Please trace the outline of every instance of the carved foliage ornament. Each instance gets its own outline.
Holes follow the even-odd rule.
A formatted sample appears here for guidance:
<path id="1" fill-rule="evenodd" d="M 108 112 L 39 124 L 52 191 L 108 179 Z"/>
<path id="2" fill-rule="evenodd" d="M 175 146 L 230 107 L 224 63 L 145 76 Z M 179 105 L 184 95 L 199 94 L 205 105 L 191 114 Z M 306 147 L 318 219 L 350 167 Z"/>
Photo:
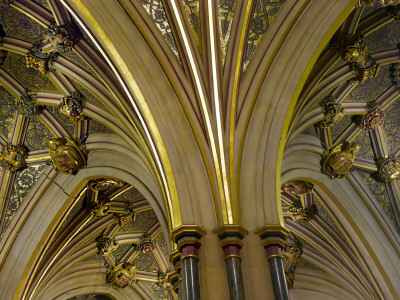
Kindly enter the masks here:
<path id="1" fill-rule="evenodd" d="M 355 77 L 359 84 L 361 84 L 365 83 L 367 79 L 374 78 L 376 77 L 379 71 L 380 67 L 381 66 L 375 63 L 374 63 L 369 66 L 370 67 L 364 68 L 360 68 L 359 66 L 355 65 L 352 66 L 355 74 Z"/>
<path id="2" fill-rule="evenodd" d="M 85 116 L 81 113 L 84 107 L 84 99 L 82 95 L 77 91 L 74 91 L 72 95 L 62 98 L 60 103 L 59 105 L 59 109 L 60 113 L 66 116 L 72 121 L 78 121 L 82 120 Z"/>
<path id="3" fill-rule="evenodd" d="M 336 98 L 331 96 L 326 98 L 325 98 L 320 104 L 324 114 L 323 119 L 317 124 L 321 127 L 325 128 L 330 127 L 336 124 L 344 117 L 345 109 L 341 107 L 341 105 L 336 103 Z"/>
<path id="4" fill-rule="evenodd" d="M 11 171 L 15 171 L 20 169 L 26 166 L 26 161 L 25 161 L 28 155 L 28 151 L 26 147 L 22 145 L 15 146 L 13 145 L 7 145 L 1 150 L 0 155 L 0 165 L 4 168 Z"/>
<path id="5" fill-rule="evenodd" d="M 162 288 L 166 290 L 168 290 L 172 289 L 172 285 L 168 282 L 168 272 L 161 272 L 159 269 L 158 272 L 158 285 Z"/>
<path id="6" fill-rule="evenodd" d="M 322 156 L 321 164 L 321 168 L 322 172 L 332 179 L 335 178 L 342 178 L 348 174 L 354 161 L 356 154 L 360 151 L 360 146 L 355 143 L 350 143 L 345 142 L 336 146 L 325 152 Z"/>
<path id="7" fill-rule="evenodd" d="M 79 169 L 86 165 L 86 159 L 82 147 L 78 146 L 76 142 L 71 139 L 67 137 L 62 137 L 49 140 L 49 149 L 51 160 L 55 170 L 68 175 L 77 173 Z"/>
<path id="8" fill-rule="evenodd" d="M 293 181 L 289 181 L 282 185 L 281 189 L 283 192 L 287 192 L 293 195 L 299 196 L 300 195 L 311 193 L 313 190 L 314 185 L 312 183 L 305 181 L 299 180 L 295 180 Z"/>
<path id="9" fill-rule="evenodd" d="M 104 257 L 110 255 L 113 251 L 117 249 L 119 245 L 115 242 L 115 240 L 103 235 L 101 235 L 96 238 L 96 243 L 98 250 L 98 255 Z"/>
<path id="10" fill-rule="evenodd" d="M 122 227 L 131 222 L 134 222 L 136 217 L 136 215 L 133 209 L 133 208 L 130 207 L 128 213 L 124 215 L 119 214 L 115 215 L 115 217 L 117 220 L 120 227 Z"/>
<path id="11" fill-rule="evenodd" d="M 26 90 L 24 94 L 22 94 L 20 98 L 16 98 L 16 108 L 19 114 L 24 116 L 27 117 L 33 117 L 41 113 L 42 107 L 36 104 L 36 94 L 32 93 L 28 90 Z"/>
<path id="12" fill-rule="evenodd" d="M 367 113 L 367 114 L 357 119 L 357 122 L 360 127 L 365 130 L 370 131 L 383 124 L 384 120 L 384 113 L 381 109 L 377 108 L 371 108 Z"/>
<path id="13" fill-rule="evenodd" d="M 378 171 L 373 175 L 379 180 L 385 182 L 392 182 L 396 180 L 400 179 L 400 159 L 392 156 L 390 156 L 386 158 L 381 158 L 376 161 L 378 169 Z"/>
<path id="14" fill-rule="evenodd" d="M 107 277 L 106 281 L 108 285 L 109 285 L 115 288 L 123 288 L 131 284 L 132 282 L 135 278 L 136 270 L 136 266 L 128 262 L 127 263 L 123 263 L 116 265 Z"/>
<path id="15" fill-rule="evenodd" d="M 56 23 L 52 23 L 48 28 L 47 32 L 44 33 L 43 38 L 44 43 L 50 42 L 54 49 L 62 53 L 71 51 L 71 49 L 82 36 L 80 30 L 74 22 L 69 22 L 60 26 L 57 26 Z"/>
<path id="16" fill-rule="evenodd" d="M 310 220 L 316 215 L 318 211 L 316 205 L 311 205 L 304 208 L 300 200 L 295 200 L 292 205 L 289 207 L 288 212 L 289 217 L 295 222 L 300 224 L 306 222 Z"/>

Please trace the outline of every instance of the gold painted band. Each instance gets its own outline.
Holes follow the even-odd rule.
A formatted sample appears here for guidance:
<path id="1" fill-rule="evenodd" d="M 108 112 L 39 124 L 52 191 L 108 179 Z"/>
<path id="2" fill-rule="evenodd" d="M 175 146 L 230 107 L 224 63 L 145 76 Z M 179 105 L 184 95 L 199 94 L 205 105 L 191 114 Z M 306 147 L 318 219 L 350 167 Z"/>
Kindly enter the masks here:
<path id="1" fill-rule="evenodd" d="M 275 254 L 273 255 L 267 256 L 267 259 L 268 261 L 273 258 L 279 258 L 283 259 L 282 255 Z"/>
<path id="2" fill-rule="evenodd" d="M 189 254 L 184 256 L 181 258 L 181 262 L 182 261 L 187 258 L 194 258 L 198 260 L 199 260 L 199 257 L 197 255 L 191 254 Z"/>
<path id="3" fill-rule="evenodd" d="M 226 261 L 227 259 L 232 258 L 239 258 L 237 259 L 242 260 L 242 257 L 240 255 L 234 254 L 229 255 L 225 256 L 224 260 Z"/>

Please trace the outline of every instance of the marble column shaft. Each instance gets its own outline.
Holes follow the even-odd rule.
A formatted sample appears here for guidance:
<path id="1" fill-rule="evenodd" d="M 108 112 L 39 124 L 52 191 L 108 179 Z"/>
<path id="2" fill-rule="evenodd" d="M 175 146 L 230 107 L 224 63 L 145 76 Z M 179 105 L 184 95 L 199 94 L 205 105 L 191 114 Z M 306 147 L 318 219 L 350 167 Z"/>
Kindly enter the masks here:
<path id="1" fill-rule="evenodd" d="M 274 294 L 276 300 L 289 300 L 289 296 L 287 283 L 283 264 L 282 253 L 282 249 L 280 245 L 270 245 L 266 247 L 267 255 L 270 271 Z"/>
<path id="2" fill-rule="evenodd" d="M 182 267 L 181 271 L 182 279 L 182 291 L 180 292 L 180 296 L 184 300 L 196 300 L 200 299 L 200 290 L 198 270 L 198 249 L 200 245 L 196 244 L 187 244 L 181 248 L 182 262 Z"/>
<path id="3" fill-rule="evenodd" d="M 241 266 L 241 262 L 239 258 L 235 257 L 230 257 L 225 260 L 227 272 L 229 289 L 230 299 L 231 300 L 241 300 L 245 299 L 244 293 L 243 280 Z"/>

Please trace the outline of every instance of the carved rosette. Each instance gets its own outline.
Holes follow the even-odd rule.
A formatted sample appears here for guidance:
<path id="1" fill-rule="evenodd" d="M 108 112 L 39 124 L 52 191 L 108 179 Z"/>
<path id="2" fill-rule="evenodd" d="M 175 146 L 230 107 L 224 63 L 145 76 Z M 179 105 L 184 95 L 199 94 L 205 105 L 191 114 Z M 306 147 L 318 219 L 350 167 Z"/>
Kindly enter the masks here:
<path id="1" fill-rule="evenodd" d="M 281 190 L 281 191 L 290 193 L 290 194 L 298 196 L 301 195 L 305 194 L 312 193 L 314 185 L 312 183 L 305 181 L 299 180 L 295 180 L 293 181 L 289 181 L 282 185 Z"/>
<path id="2" fill-rule="evenodd" d="M 148 234 L 144 233 L 140 239 L 139 248 L 141 253 L 147 254 L 154 250 L 154 246 L 153 242 L 151 238 Z"/>
<path id="3" fill-rule="evenodd" d="M 355 63 L 363 67 L 366 67 L 368 62 L 370 59 L 367 47 L 364 41 L 364 37 L 358 33 L 353 35 L 342 35 L 338 36 L 337 41 L 336 49 L 338 53 L 342 60 L 346 61 L 348 63 Z"/>
<path id="4" fill-rule="evenodd" d="M 358 118 L 357 122 L 360 127 L 365 130 L 370 131 L 383 124 L 384 120 L 384 113 L 381 109 L 377 108 L 371 108 L 367 113 L 367 114 L 359 118 Z"/>
<path id="5" fill-rule="evenodd" d="M 36 94 L 31 92 L 27 89 L 24 94 L 22 94 L 20 98 L 16 98 L 16 108 L 19 114 L 26 117 L 33 117 L 41 113 L 42 107 L 36 104 Z"/>
<path id="6" fill-rule="evenodd" d="M 376 163 L 378 168 L 378 170 L 374 175 L 374 177 L 380 181 L 385 182 L 392 182 L 400 179 L 400 159 L 392 156 L 388 156 L 390 157 L 377 159 Z"/>
<path id="7" fill-rule="evenodd" d="M 59 105 L 59 109 L 60 113 L 66 116 L 72 121 L 78 121 L 82 120 L 85 116 L 81 113 L 84 107 L 85 102 L 83 97 L 78 91 L 74 91 L 72 95 L 62 98 L 60 103 Z"/>
<path id="8" fill-rule="evenodd" d="M 28 155 L 28 149 L 23 145 L 17 145 L 17 146 L 9 144 L 2 149 L 0 153 L 0 165 L 4 168 L 11 171 L 16 171 L 26 166 L 26 159 Z"/>
<path id="9" fill-rule="evenodd" d="M 48 141 L 49 145 L 49 151 L 52 163 L 55 170 L 68 175 L 73 175 L 77 173 L 82 167 L 86 165 L 86 158 L 83 151 L 82 146 L 78 146 L 78 144 L 73 140 L 67 137 L 61 137 L 59 138 L 55 138 Z"/>
<path id="10" fill-rule="evenodd" d="M 65 53 L 71 51 L 72 47 L 81 39 L 82 35 L 77 25 L 73 22 L 69 22 L 58 27 L 55 22 L 51 24 L 46 31 L 43 36 L 43 43 L 51 43 L 54 49 L 62 53 Z"/>
<path id="11" fill-rule="evenodd" d="M 297 200 L 293 202 L 293 204 L 289 207 L 288 211 L 288 215 L 294 222 L 299 223 L 304 223 L 309 221 L 316 215 L 318 211 L 316 205 L 311 205 L 304 208 L 300 200 Z"/>
<path id="12" fill-rule="evenodd" d="M 123 288 L 131 284 L 134 279 L 135 279 L 136 271 L 136 267 L 132 263 L 126 262 L 127 263 L 122 263 L 115 266 L 107 277 L 106 280 L 107 284 L 115 288 Z"/>
<path id="13" fill-rule="evenodd" d="M 119 245 L 115 242 L 115 240 L 103 235 L 101 235 L 96 238 L 96 243 L 98 250 L 98 255 L 104 257 L 109 255 L 112 254 L 113 251 L 117 249 Z"/>
<path id="14" fill-rule="evenodd" d="M 336 103 L 336 98 L 334 97 L 328 97 L 321 101 L 321 107 L 324 114 L 323 119 L 317 125 L 323 128 L 326 128 L 334 126 L 336 124 L 344 117 L 345 109 L 341 107 L 341 105 Z"/>
<path id="15" fill-rule="evenodd" d="M 122 181 L 116 180 L 109 178 L 105 179 L 103 179 L 95 181 L 90 183 L 90 188 L 94 191 L 99 191 L 103 192 L 108 190 L 115 186 L 116 187 L 123 187 L 125 183 Z"/>
<path id="16" fill-rule="evenodd" d="M 350 143 L 345 142 L 336 146 L 325 152 L 322 156 L 321 164 L 321 168 L 322 172 L 332 179 L 335 178 L 342 178 L 348 174 L 351 168 L 354 161 L 356 154 L 360 151 L 360 146 L 355 143 Z"/>

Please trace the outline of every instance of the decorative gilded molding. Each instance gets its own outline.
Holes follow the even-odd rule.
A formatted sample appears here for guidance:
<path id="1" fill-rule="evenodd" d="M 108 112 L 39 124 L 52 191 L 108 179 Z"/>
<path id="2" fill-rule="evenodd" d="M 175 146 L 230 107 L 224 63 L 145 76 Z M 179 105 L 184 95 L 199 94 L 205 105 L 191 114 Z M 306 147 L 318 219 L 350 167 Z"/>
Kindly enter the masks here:
<path id="1" fill-rule="evenodd" d="M 116 243 L 114 239 L 103 235 L 99 235 L 96 239 L 96 243 L 98 250 L 97 254 L 102 257 L 108 256 L 108 255 L 112 254 L 113 251 L 117 249 L 119 245 Z"/>
<path id="2" fill-rule="evenodd" d="M 288 217 L 297 223 L 304 223 L 309 221 L 316 215 L 318 211 L 316 205 L 314 204 L 311 205 L 306 207 L 303 207 L 301 201 L 299 200 L 295 200 L 288 210 Z"/>
<path id="3" fill-rule="evenodd" d="M 372 107 L 374 108 L 369 109 L 367 113 L 363 116 L 358 116 L 355 118 L 355 122 L 358 126 L 364 130 L 370 131 L 373 130 L 384 123 L 384 113 L 381 109 L 377 107 Z"/>
<path id="4" fill-rule="evenodd" d="M 21 169 L 25 167 L 26 165 L 26 159 L 28 156 L 28 149 L 23 145 L 13 145 L 9 144 L 2 148 L 2 149 L 0 153 L 0 166 L 10 171 L 16 171 Z"/>
<path id="5" fill-rule="evenodd" d="M 376 159 L 377 170 L 378 171 L 372 175 L 378 180 L 384 182 L 392 182 L 400 179 L 400 159 L 396 157 L 392 156 L 389 156 L 385 158 L 380 158 Z"/>
<path id="6" fill-rule="evenodd" d="M 55 50 L 64 53 L 71 51 L 72 48 L 82 37 L 79 27 L 72 21 L 65 24 L 59 26 L 54 22 L 49 26 L 47 30 L 43 35 L 43 43 L 51 43 L 51 44 Z"/>
<path id="7" fill-rule="evenodd" d="M 311 193 L 313 192 L 314 184 L 311 183 L 306 181 L 300 180 L 292 180 L 294 181 L 289 181 L 282 185 L 281 187 L 281 191 L 289 193 L 293 195 L 298 196 Z"/>
<path id="8" fill-rule="evenodd" d="M 115 218 L 116 218 L 120 227 L 122 227 L 131 222 L 134 222 L 136 217 L 136 214 L 132 207 L 129 207 L 128 210 L 130 211 L 126 214 L 114 214 Z"/>
<path id="9" fill-rule="evenodd" d="M 335 178 L 342 178 L 348 174 L 351 168 L 354 161 L 356 154 L 360 151 L 360 146 L 355 143 L 350 143 L 344 142 L 332 148 L 328 151 L 324 152 L 322 156 L 321 164 L 321 168 L 322 172 L 332 179 Z"/>
<path id="10" fill-rule="evenodd" d="M 69 96 L 62 98 L 60 103 L 59 105 L 59 109 L 60 113 L 66 116 L 72 121 L 79 121 L 81 120 L 85 117 L 82 113 L 85 103 L 84 97 L 77 91 L 74 91 L 71 96 Z"/>
<path id="11" fill-rule="evenodd" d="M 39 105 L 37 105 L 36 100 L 36 93 L 30 92 L 27 88 L 24 93 L 19 97 L 21 98 L 16 98 L 15 101 L 16 108 L 19 114 L 25 117 L 33 117 L 41 113 L 43 107 Z"/>
<path id="12" fill-rule="evenodd" d="M 227 224 L 213 231 L 218 236 L 220 240 L 231 237 L 236 238 L 243 239 L 244 236 L 248 234 L 248 231 L 240 226 L 235 224 Z"/>
<path id="13" fill-rule="evenodd" d="M 115 266 L 107 277 L 106 280 L 107 284 L 115 288 L 123 288 L 131 284 L 134 279 L 135 281 L 136 270 L 136 266 L 128 262 L 124 263 L 121 263 Z"/>
<path id="14" fill-rule="evenodd" d="M 75 141 L 67 137 L 58 137 L 60 138 L 55 138 L 48 141 L 49 145 L 49 151 L 52 163 L 55 170 L 68 175 L 73 175 L 77 173 L 82 167 L 86 165 L 86 158 L 83 151 L 83 147 L 78 145 Z"/>
<path id="15" fill-rule="evenodd" d="M 345 113 L 345 109 L 341 107 L 341 105 L 337 103 L 336 102 L 336 98 L 331 96 L 329 96 L 320 102 L 320 105 L 322 109 L 324 115 L 322 120 L 316 124 L 318 125 L 318 126 L 323 128 L 327 128 L 331 127 L 335 125 L 344 117 Z"/>
<path id="16" fill-rule="evenodd" d="M 141 253 L 147 254 L 153 251 L 154 249 L 154 245 L 152 240 L 150 236 L 146 233 L 144 233 L 140 238 L 139 245 L 139 249 Z"/>
<path id="17" fill-rule="evenodd" d="M 100 203 L 94 205 L 90 210 L 91 215 L 99 218 L 102 217 L 103 217 L 109 214 L 108 210 L 109 210 L 111 203 L 112 202 L 103 202 L 105 203 L 100 202 Z"/>

